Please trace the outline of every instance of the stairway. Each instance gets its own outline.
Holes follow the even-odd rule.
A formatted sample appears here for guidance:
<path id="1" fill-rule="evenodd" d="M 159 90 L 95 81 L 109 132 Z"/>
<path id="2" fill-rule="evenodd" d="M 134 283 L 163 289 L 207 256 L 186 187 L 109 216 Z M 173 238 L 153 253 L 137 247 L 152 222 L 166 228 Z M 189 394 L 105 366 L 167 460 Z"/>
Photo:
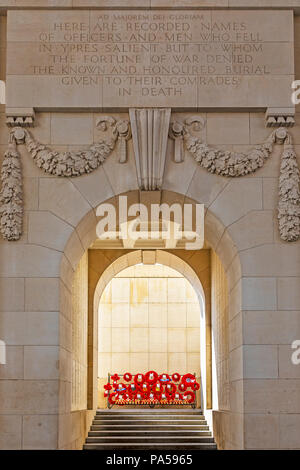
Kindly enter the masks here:
<path id="1" fill-rule="evenodd" d="M 187 449 L 194 450 L 216 450 L 217 448 L 202 411 L 185 409 L 182 410 L 178 409 L 152 409 L 98 410 L 94 419 L 83 449 L 86 450 L 107 450 L 111 449 L 116 450 L 128 449 L 143 450 L 164 450 L 178 449 L 183 450 Z"/>

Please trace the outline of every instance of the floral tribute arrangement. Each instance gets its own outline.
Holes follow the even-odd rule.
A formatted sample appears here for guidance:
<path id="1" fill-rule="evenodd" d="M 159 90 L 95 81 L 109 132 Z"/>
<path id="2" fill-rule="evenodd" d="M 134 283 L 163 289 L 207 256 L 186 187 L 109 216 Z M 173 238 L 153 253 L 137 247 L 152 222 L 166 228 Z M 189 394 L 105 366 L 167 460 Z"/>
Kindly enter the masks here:
<path id="1" fill-rule="evenodd" d="M 114 405 L 148 405 L 153 406 L 157 404 L 174 405 L 195 405 L 196 401 L 196 396 L 195 392 L 200 389 L 200 384 L 197 382 L 194 374 L 189 373 L 182 375 L 175 373 L 171 375 L 164 373 L 159 375 L 156 371 L 149 371 L 145 374 L 140 373 L 133 375 L 127 371 L 124 375 L 119 374 L 109 375 L 108 383 L 104 387 L 104 396 L 108 398 L 108 403 L 110 407 Z M 123 381 L 120 380 L 123 376 Z"/>

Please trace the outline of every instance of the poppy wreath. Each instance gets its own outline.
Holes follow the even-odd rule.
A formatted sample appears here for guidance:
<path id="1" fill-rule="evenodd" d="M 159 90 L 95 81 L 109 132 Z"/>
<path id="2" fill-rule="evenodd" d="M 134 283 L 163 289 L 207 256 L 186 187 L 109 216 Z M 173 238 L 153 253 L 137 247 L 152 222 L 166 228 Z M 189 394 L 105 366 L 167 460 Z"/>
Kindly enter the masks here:
<path id="1" fill-rule="evenodd" d="M 126 382 L 130 382 L 132 379 L 132 374 L 128 372 L 126 372 L 123 377 Z"/>
<path id="2" fill-rule="evenodd" d="M 137 386 L 138 385 L 142 384 L 145 380 L 145 376 L 142 374 L 139 373 L 134 376 L 134 382 Z"/>
<path id="3" fill-rule="evenodd" d="M 158 374 L 154 371 L 148 371 L 145 375 L 145 380 L 147 383 L 152 385 L 153 384 L 157 382 L 158 378 Z"/>
<path id="4" fill-rule="evenodd" d="M 192 384 L 192 390 L 195 391 L 199 390 L 200 388 L 200 384 L 197 382 L 196 382 Z"/>
<path id="5" fill-rule="evenodd" d="M 161 393 L 163 390 L 163 386 L 159 381 L 157 382 L 154 384 L 153 383 L 152 390 L 155 393 Z"/>
<path id="6" fill-rule="evenodd" d="M 182 383 L 184 383 L 186 387 L 192 386 L 192 384 L 196 382 L 196 380 L 195 376 L 189 373 L 187 374 L 185 374 L 182 378 Z"/>
<path id="7" fill-rule="evenodd" d="M 159 375 L 158 380 L 163 383 L 166 383 L 171 381 L 171 379 L 169 375 L 164 373 L 164 374 Z"/>
<path id="8" fill-rule="evenodd" d="M 148 395 L 151 390 L 151 385 L 146 382 L 143 383 L 143 384 L 139 386 L 139 388 L 142 392 L 143 393 Z"/>
<path id="9" fill-rule="evenodd" d="M 166 392 L 166 395 L 168 402 L 173 402 L 175 398 L 175 394 L 174 392 L 170 393 Z"/>
<path id="10" fill-rule="evenodd" d="M 170 394 L 175 393 L 177 388 L 175 384 L 173 383 L 169 383 L 165 385 L 165 389 L 166 393 Z"/>
<path id="11" fill-rule="evenodd" d="M 113 404 L 111 405 L 115 404 L 115 402 L 117 398 L 117 393 L 114 392 L 110 394 L 108 398 L 110 404 Z"/>
<path id="12" fill-rule="evenodd" d="M 117 384 L 113 384 L 114 390 L 115 388 L 116 393 L 123 394 L 127 391 L 127 386 L 125 384 L 121 383 Z"/>
<path id="13" fill-rule="evenodd" d="M 172 378 L 173 382 L 177 382 L 179 381 L 181 376 L 179 375 L 181 374 L 175 373 L 172 375 Z"/>
<path id="14" fill-rule="evenodd" d="M 187 385 L 186 387 L 185 382 L 184 384 L 183 382 L 178 385 L 178 390 L 182 392 L 186 391 L 187 389 Z"/>
<path id="15" fill-rule="evenodd" d="M 119 379 L 120 381 L 120 378 L 118 374 L 115 374 L 111 376 L 111 380 L 114 382 L 118 381 Z"/>
<path id="16" fill-rule="evenodd" d="M 183 395 L 185 401 L 190 404 L 191 402 L 192 404 L 195 400 L 195 393 L 191 391 L 186 391 Z M 188 395 L 191 398 L 187 399 Z"/>
<path id="17" fill-rule="evenodd" d="M 112 388 L 111 384 L 110 383 L 106 383 L 108 384 L 104 385 L 104 389 L 107 391 L 111 390 Z"/>

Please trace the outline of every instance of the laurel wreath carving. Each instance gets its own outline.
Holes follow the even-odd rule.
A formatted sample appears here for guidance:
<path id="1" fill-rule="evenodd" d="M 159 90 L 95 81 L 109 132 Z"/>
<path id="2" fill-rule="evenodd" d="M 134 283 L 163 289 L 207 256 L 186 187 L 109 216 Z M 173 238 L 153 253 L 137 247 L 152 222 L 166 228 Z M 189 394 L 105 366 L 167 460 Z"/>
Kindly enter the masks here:
<path id="1" fill-rule="evenodd" d="M 103 117 L 98 122 L 98 126 L 103 130 L 107 130 L 108 126 L 112 127 L 112 134 L 110 138 L 101 140 L 93 145 L 89 149 L 76 152 L 69 151 L 61 153 L 50 149 L 36 141 L 26 128 L 16 127 L 11 131 L 8 149 L 5 153 L 1 171 L 0 212 L 0 230 L 4 239 L 11 241 L 20 239 L 22 233 L 23 201 L 21 159 L 17 149 L 17 144 L 24 143 L 33 160 L 39 168 L 54 176 L 75 177 L 92 172 L 102 164 L 119 142 L 119 161 L 123 164 L 126 160 L 126 142 L 131 136 L 129 121 L 116 121 L 111 117 Z M 194 157 L 195 161 L 208 171 L 226 177 L 240 177 L 254 172 L 263 166 L 272 153 L 274 143 L 283 144 L 280 169 L 278 209 L 279 230 L 282 240 L 292 242 L 300 239 L 300 174 L 295 153 L 290 136 L 285 128 L 279 128 L 273 131 L 265 142 L 244 153 L 212 148 L 190 133 L 191 126 L 197 126 L 197 131 L 202 124 L 202 120 L 196 117 L 187 119 L 185 124 L 177 122 L 171 123 L 169 134 L 175 141 L 175 161 L 179 162 L 183 161 L 183 146 Z"/>
<path id="2" fill-rule="evenodd" d="M 240 177 L 255 172 L 264 165 L 272 153 L 274 143 L 283 144 L 283 149 L 281 160 L 279 186 L 278 215 L 280 236 L 282 240 L 290 242 L 297 241 L 300 237 L 300 174 L 295 153 L 290 135 L 284 127 L 278 128 L 272 132 L 265 142 L 244 153 L 213 148 L 202 142 L 200 138 L 191 134 L 190 130 L 191 126 L 196 125 L 198 131 L 203 123 L 196 117 L 190 119 L 184 123 L 178 122 L 172 122 L 170 127 L 169 136 L 175 140 L 175 151 L 176 157 L 175 161 L 179 162 L 183 161 L 183 145 L 190 154 L 194 157 L 195 161 L 208 171 L 226 177 Z M 176 143 L 177 145 L 177 155 L 176 152 Z"/>

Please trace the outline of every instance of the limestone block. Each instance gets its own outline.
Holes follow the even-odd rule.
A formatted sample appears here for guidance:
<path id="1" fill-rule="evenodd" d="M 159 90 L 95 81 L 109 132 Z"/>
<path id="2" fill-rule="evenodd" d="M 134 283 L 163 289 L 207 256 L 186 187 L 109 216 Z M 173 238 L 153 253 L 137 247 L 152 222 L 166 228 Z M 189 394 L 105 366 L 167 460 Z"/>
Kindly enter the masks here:
<path id="1" fill-rule="evenodd" d="M 245 449 L 279 449 L 279 415 L 277 414 L 270 415 L 264 414 L 246 414 L 244 418 L 245 426 Z"/>
<path id="2" fill-rule="evenodd" d="M 250 248 L 254 246 L 261 245 L 273 242 L 273 211 L 252 211 L 240 219 L 229 227 L 228 226 L 228 231 L 235 243 L 238 249 L 241 250 Z"/>
<path id="3" fill-rule="evenodd" d="M 300 379 L 300 369 L 299 364 L 293 364 L 292 359 L 292 355 L 295 350 L 291 348 L 291 347 L 290 343 L 289 345 L 281 345 L 278 347 L 279 363 L 279 377 L 282 378 L 290 378 L 288 379 L 296 378 Z"/>
<path id="4" fill-rule="evenodd" d="M 25 280 L 25 310 L 33 312 L 34 311 L 59 311 L 59 280 L 54 278 L 32 278 Z"/>
<path id="5" fill-rule="evenodd" d="M 110 353 L 111 351 L 111 328 L 107 327 L 101 327 L 100 329 L 99 327 L 98 345 L 99 345 L 98 349 L 100 353 Z"/>
<path id="6" fill-rule="evenodd" d="M 300 277 L 288 277 L 286 278 L 279 278 L 277 287 L 278 291 L 278 308 L 281 309 L 294 310 L 298 310 L 300 305 L 300 288 L 299 290 L 300 282 Z"/>
<path id="7" fill-rule="evenodd" d="M 205 204 L 205 206 L 210 206 L 217 197 L 229 182 L 226 178 L 213 174 L 209 173 L 203 168 L 198 166 L 195 172 L 191 182 L 186 192 L 187 196 L 193 199 L 199 203 Z M 215 212 L 213 208 L 212 207 L 212 212 Z M 218 216 L 217 212 L 215 215 Z"/>
<path id="8" fill-rule="evenodd" d="M 148 327 L 148 304 L 146 303 L 131 303 L 130 306 L 130 327 Z"/>
<path id="9" fill-rule="evenodd" d="M 167 147 L 165 170 L 163 182 L 163 190 L 174 191 L 182 194 L 186 194 L 190 183 L 197 167 L 197 165 L 194 159 L 191 155 L 187 153 L 182 163 L 179 164 L 174 162 L 174 142 L 169 139 Z M 179 167 L 181 171 L 178 171 Z"/>
<path id="10" fill-rule="evenodd" d="M 24 346 L 24 378 L 28 380 L 46 379 L 50 380 L 57 379 L 59 375 L 59 348 L 55 346 Z"/>
<path id="11" fill-rule="evenodd" d="M 300 263 L 299 249 L 296 245 L 290 244 L 270 244 L 266 245 L 255 247 L 245 251 L 240 254 L 243 275 L 248 276 L 295 276 L 299 275 Z"/>
<path id="12" fill-rule="evenodd" d="M 181 374 L 185 372 L 186 370 L 186 353 L 174 352 L 172 353 L 168 353 L 168 372 L 169 374 L 177 372 Z"/>
<path id="13" fill-rule="evenodd" d="M 10 450 L 17 450 L 21 449 L 22 443 L 22 416 L 6 415 L 2 415 L 0 418 L 0 426 L 1 430 L 0 439 L 0 449 L 3 450 L 9 449 Z"/>
<path id="14" fill-rule="evenodd" d="M 37 277 L 54 277 L 59 276 L 61 254 L 53 250 L 35 245 L 11 244 L 5 243 L 7 244 L 0 244 L 0 257 L 2 262 L 0 268 L 0 277 Z"/>
<path id="15" fill-rule="evenodd" d="M 176 303 L 168 303 L 168 327 L 174 328 L 175 327 L 180 328 L 178 327 L 186 328 L 187 323 L 186 318 L 186 313 L 187 307 L 185 303 L 183 302 L 181 302 Z"/>
<path id="16" fill-rule="evenodd" d="M 110 184 L 113 191 L 116 195 L 129 191 L 132 191 L 138 189 L 138 186 L 136 174 L 136 170 L 132 145 L 132 141 L 128 141 L 127 146 L 128 146 L 127 159 L 126 165 L 120 165 L 119 160 L 119 156 L 117 150 L 113 151 L 103 164 L 104 171 Z M 131 204 L 128 202 L 129 206 Z"/>
<path id="17" fill-rule="evenodd" d="M 167 306 L 166 304 L 154 303 L 149 303 L 149 327 L 166 327 L 167 325 Z"/>
<path id="18" fill-rule="evenodd" d="M 186 297 L 186 290 L 185 286 L 186 282 L 184 278 L 169 278 L 167 282 L 168 296 L 168 302 L 171 303 L 175 303 L 184 302 Z"/>
<path id="19" fill-rule="evenodd" d="M 168 340 L 167 332 L 167 328 L 149 328 L 149 349 L 150 353 L 166 353 L 167 351 L 167 338 Z"/>
<path id="20" fill-rule="evenodd" d="M 151 352 L 150 350 L 149 357 L 149 370 L 162 371 L 167 371 L 168 365 L 168 358 L 167 354 L 163 353 L 159 353 Z"/>
<path id="21" fill-rule="evenodd" d="M 111 358 L 112 356 L 112 365 L 111 372 L 116 373 L 124 373 L 129 370 L 130 370 L 130 363 L 129 354 L 127 353 L 112 353 Z"/>
<path id="22" fill-rule="evenodd" d="M 148 281 L 149 280 L 145 279 L 133 278 L 135 279 L 130 280 L 130 303 L 146 303 L 148 300 Z"/>
<path id="23" fill-rule="evenodd" d="M 167 301 L 167 279 L 158 279 L 152 278 L 154 279 L 149 279 L 148 289 L 149 295 L 149 302 L 153 303 L 154 302 L 159 302 L 166 303 Z"/>
<path id="24" fill-rule="evenodd" d="M 191 373 L 196 373 L 196 377 L 200 377 L 200 354 L 198 353 L 187 353 L 186 356 L 186 370 L 190 372 Z"/>
<path id="25" fill-rule="evenodd" d="M 112 306 L 112 326 L 113 328 L 118 327 L 129 327 L 130 321 L 130 315 L 129 304 L 127 303 L 114 303 L 113 301 Z"/>
<path id="26" fill-rule="evenodd" d="M 73 269 L 75 270 L 75 269 L 83 255 L 84 255 L 85 251 L 78 236 L 76 231 L 73 231 L 70 237 L 69 238 L 64 251 L 65 255 L 70 262 Z"/>
<path id="27" fill-rule="evenodd" d="M 84 198 L 73 184 L 70 179 L 62 178 L 43 178 L 40 182 L 40 210 L 48 210 L 72 225 L 75 226 L 79 223 L 82 218 L 91 208 Z"/>
<path id="28" fill-rule="evenodd" d="M 24 292 L 24 279 L 12 278 L 0 278 L 0 311 L 23 311 L 25 303 Z"/>
<path id="29" fill-rule="evenodd" d="M 144 352 L 138 353 L 140 352 L 131 352 L 129 356 L 130 356 L 130 370 L 132 374 L 141 373 L 146 373 L 149 369 L 149 365 L 148 367 L 149 361 L 149 353 Z"/>
<path id="30" fill-rule="evenodd" d="M 290 345 L 295 338 L 300 338 L 300 311 L 282 311 L 252 311 L 243 313 L 243 331 L 245 344 L 288 344 Z"/>
<path id="31" fill-rule="evenodd" d="M 280 438 L 280 449 L 299 449 L 300 445 L 300 437 L 299 433 L 300 421 L 300 414 L 283 414 L 279 416 Z"/>
<path id="32" fill-rule="evenodd" d="M 247 345 L 243 347 L 244 355 L 243 362 L 244 360 L 244 378 L 274 378 L 278 377 L 278 350 L 277 346 L 273 345 Z"/>
<path id="33" fill-rule="evenodd" d="M 123 328 L 115 327 L 117 328 L 112 328 L 112 350 L 115 352 L 129 352 L 130 348 L 129 343 L 129 328 Z"/>
<path id="34" fill-rule="evenodd" d="M 242 315 L 243 314 L 239 313 L 230 321 L 229 326 L 228 345 L 229 351 L 231 351 L 236 348 L 242 345 L 243 343 L 243 330 Z"/>
<path id="35" fill-rule="evenodd" d="M 111 353 L 98 353 L 98 373 L 99 377 L 108 379 L 107 378 L 107 374 L 109 373 L 113 373 L 112 368 L 112 357 Z"/>
<path id="36" fill-rule="evenodd" d="M 224 113 L 207 113 L 207 144 L 215 146 L 221 144 L 221 145 L 232 144 L 249 144 L 249 114 L 247 113 L 232 114 Z"/>
<path id="37" fill-rule="evenodd" d="M 51 144 L 74 145 L 79 145 L 92 144 L 93 140 L 93 115 L 90 113 L 81 114 L 75 113 L 51 113 Z"/>
<path id="38" fill-rule="evenodd" d="M 186 352 L 186 330 L 181 328 L 168 328 L 168 352 Z"/>
<path id="39" fill-rule="evenodd" d="M 99 321 L 98 325 L 99 331 L 100 333 L 100 329 L 104 327 L 111 327 L 112 319 L 112 305 L 110 304 L 104 303 L 100 303 L 99 308 Z"/>
<path id="40" fill-rule="evenodd" d="M 192 327 L 196 328 L 196 327 L 200 328 L 200 315 L 201 315 L 199 302 L 194 302 L 196 303 L 187 303 L 186 306 L 186 323 L 187 327 Z"/>
<path id="41" fill-rule="evenodd" d="M 299 413 L 299 394 L 300 382 L 299 380 L 285 379 L 265 379 L 253 380 L 254 379 L 245 381 L 244 387 L 245 397 L 245 412 L 272 413 Z"/>
<path id="42" fill-rule="evenodd" d="M 0 370 L 0 379 L 23 379 L 23 347 L 19 346 L 6 346 L 6 364 L 2 364 Z"/>
<path id="43" fill-rule="evenodd" d="M 277 300 L 276 299 L 276 278 L 269 278 L 242 278 L 242 303 L 243 309 L 248 310 L 260 310 L 264 309 L 268 310 L 272 310 L 276 309 Z"/>
<path id="44" fill-rule="evenodd" d="M 112 302 L 124 303 L 128 303 L 130 298 L 130 283 L 129 279 L 115 278 L 112 281 Z"/>
<path id="45" fill-rule="evenodd" d="M 227 226 L 237 220 L 251 210 L 262 209 L 262 182 L 260 178 L 247 178 L 246 177 L 239 179 L 232 179 L 223 190 L 221 194 L 219 194 L 211 205 L 210 210 Z"/>
<path id="46" fill-rule="evenodd" d="M 52 414 L 58 412 L 58 381 L 54 380 L 4 380 L 0 382 L 0 411 L 8 414 L 13 413 L 17 414 L 25 412 L 31 414 L 40 413 L 45 414 L 47 413 Z"/>
<path id="47" fill-rule="evenodd" d="M 30 415 L 28 416 L 24 416 L 23 425 L 23 449 L 57 449 L 58 427 L 58 415 Z"/>
<path id="48" fill-rule="evenodd" d="M 72 180 L 72 181 L 75 186 L 90 204 L 91 206 L 95 208 L 104 201 L 113 196 L 114 194 L 106 175 L 102 167 L 100 167 L 94 171 L 90 174 L 81 176 Z"/>
<path id="49" fill-rule="evenodd" d="M 186 331 L 187 348 L 187 352 L 194 353 L 200 352 L 200 332 L 199 328 L 187 328 Z"/>
<path id="50" fill-rule="evenodd" d="M 229 375 L 230 381 L 233 381 L 238 380 L 243 378 L 243 347 L 241 346 L 228 353 L 230 354 L 229 355 Z"/>
<path id="51" fill-rule="evenodd" d="M 143 352 L 148 351 L 149 340 L 148 335 L 148 328 L 130 328 L 130 352 Z"/>
<path id="52" fill-rule="evenodd" d="M 235 240 L 230 234 L 228 230 L 229 229 L 225 230 L 222 236 L 216 249 L 216 252 L 220 259 L 225 270 L 227 270 L 230 265 L 235 257 L 237 252 L 237 248 L 235 244 Z"/>
<path id="53" fill-rule="evenodd" d="M 1 338 L 5 341 L 7 345 L 45 345 L 49 344 L 53 345 L 57 345 L 59 340 L 58 335 L 59 329 L 58 316 L 58 312 L 1 312 Z"/>

